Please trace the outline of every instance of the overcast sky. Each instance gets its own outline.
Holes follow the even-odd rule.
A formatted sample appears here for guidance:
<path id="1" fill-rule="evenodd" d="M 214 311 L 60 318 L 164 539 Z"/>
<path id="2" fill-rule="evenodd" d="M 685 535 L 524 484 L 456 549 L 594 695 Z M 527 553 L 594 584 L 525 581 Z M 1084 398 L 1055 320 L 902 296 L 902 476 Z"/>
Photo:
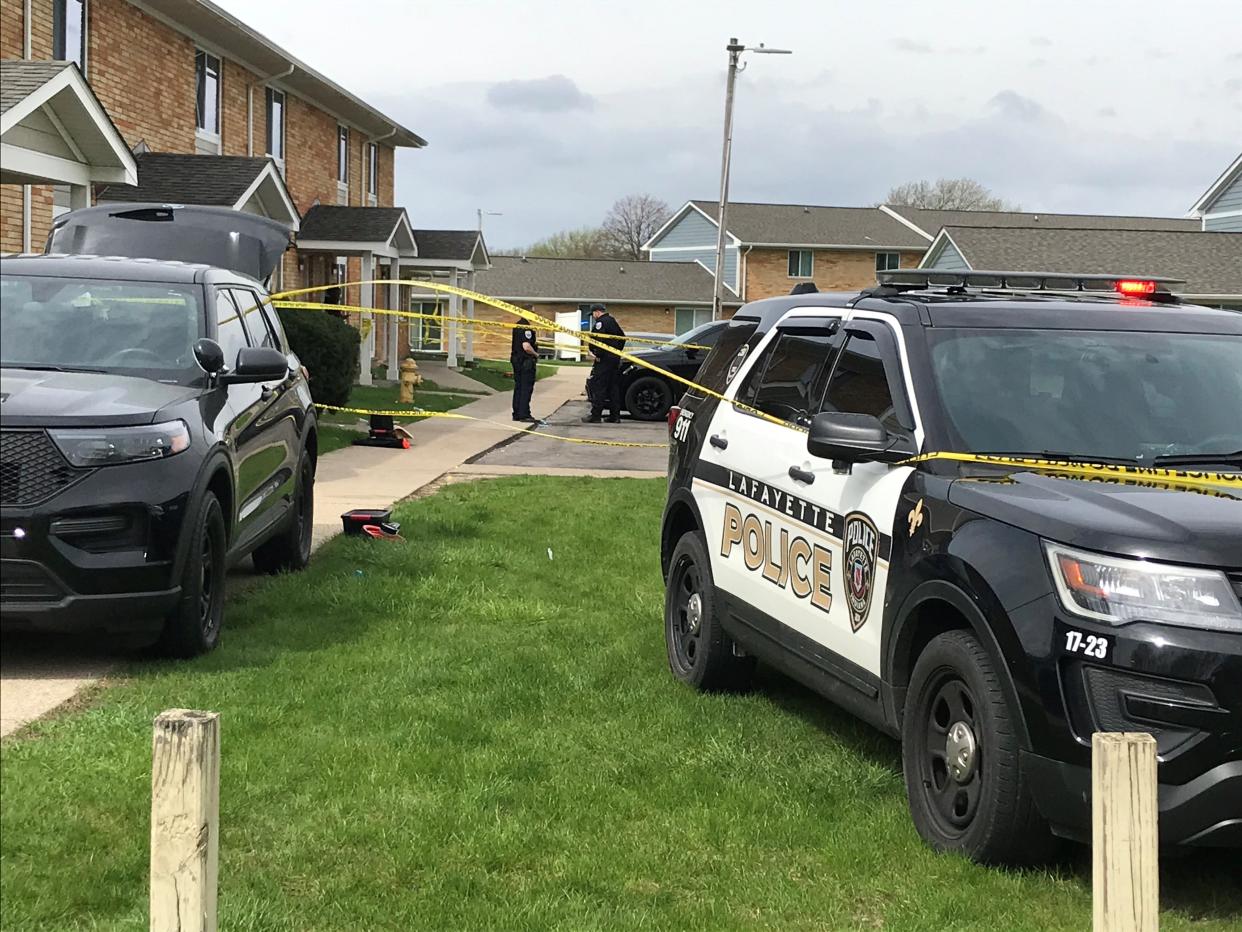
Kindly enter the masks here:
<path id="1" fill-rule="evenodd" d="M 785 0 L 777 5 L 729 0 L 451 2 L 413 3 L 406 0 L 217 0 L 292 53 L 429 140 L 427 149 L 398 151 L 396 194 L 417 227 L 472 228 L 477 207 L 504 214 L 485 219 L 491 247 L 521 246 L 559 229 L 598 223 L 617 196 L 645 191 L 678 206 L 687 199 L 717 197 L 727 39 L 793 49 L 793 56 L 752 56 L 738 83 L 731 199 L 848 206 L 875 203 L 896 183 L 921 178 L 969 175 L 1029 210 L 1182 215 L 1242 148 L 1242 0 L 919 0 Z"/>

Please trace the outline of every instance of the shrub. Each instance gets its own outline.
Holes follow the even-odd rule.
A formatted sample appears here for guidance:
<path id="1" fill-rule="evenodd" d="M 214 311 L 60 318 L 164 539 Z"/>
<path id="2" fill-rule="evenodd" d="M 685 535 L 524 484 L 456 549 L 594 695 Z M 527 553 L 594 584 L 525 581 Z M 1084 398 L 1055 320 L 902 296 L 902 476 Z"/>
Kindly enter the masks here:
<path id="1" fill-rule="evenodd" d="M 360 332 L 344 320 L 328 312 L 282 309 L 278 312 L 292 350 L 310 373 L 310 389 L 315 403 L 346 406 L 359 372 Z"/>

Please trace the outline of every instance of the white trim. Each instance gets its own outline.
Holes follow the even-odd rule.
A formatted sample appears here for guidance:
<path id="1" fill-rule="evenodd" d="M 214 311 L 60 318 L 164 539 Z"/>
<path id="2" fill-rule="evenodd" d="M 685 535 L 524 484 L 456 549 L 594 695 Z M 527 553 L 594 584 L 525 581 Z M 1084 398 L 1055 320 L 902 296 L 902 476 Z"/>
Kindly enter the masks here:
<path id="1" fill-rule="evenodd" d="M 928 233 L 887 205 L 881 204 L 878 209 L 928 240 L 929 242 L 933 240 L 934 236 Z"/>
<path id="2" fill-rule="evenodd" d="M 718 228 L 717 218 L 710 216 L 692 201 L 687 201 L 647 242 L 640 247 L 640 251 L 650 251 L 656 249 L 710 248 L 715 249 L 714 243 L 706 247 L 656 247 L 652 246 L 667 230 L 671 226 L 684 217 L 688 209 L 692 209 L 709 221 L 713 226 Z M 739 248 L 742 244 L 741 240 L 726 228 L 725 234 L 735 248 Z"/>
<path id="3" fill-rule="evenodd" d="M 201 129 L 196 127 L 195 132 L 195 136 L 196 142 L 202 142 L 215 147 L 215 153 L 194 153 L 197 154 L 214 154 L 219 155 L 222 151 L 222 138 L 220 134 Z"/>
<path id="4" fill-rule="evenodd" d="M 650 253 L 693 251 L 709 251 L 714 254 L 715 246 L 685 246 L 683 247 L 656 247 L 646 251 Z M 740 248 L 730 243 L 726 248 L 735 250 Z"/>
<path id="5" fill-rule="evenodd" d="M 424 269 L 454 269 L 465 272 L 470 272 L 476 270 L 470 261 L 452 260 L 424 259 L 405 257 L 400 257 L 398 261 L 400 266 Z"/>
<path id="6" fill-rule="evenodd" d="M 731 286 L 727 280 L 721 280 L 724 287 L 734 294 L 735 297 L 739 296 L 739 289 L 736 282 Z M 715 277 L 711 269 L 704 264 L 701 260 L 694 260 L 694 264 L 696 264 L 703 268 L 706 273 L 714 279 Z M 739 257 L 739 263 L 734 269 L 740 273 L 740 254 Z"/>
<path id="7" fill-rule="evenodd" d="M 1242 152 L 1234 161 L 1200 197 L 1189 210 L 1191 215 L 1203 214 L 1223 188 L 1227 187 L 1236 178 L 1242 175 Z"/>
<path id="8" fill-rule="evenodd" d="M 94 183 L 135 184 L 137 175 L 130 176 L 124 168 L 103 168 L 0 142 L 0 160 L 3 164 L 4 172 L 35 179 L 29 182 L 16 181 L 12 183 L 54 183 L 85 186 Z"/>
<path id="9" fill-rule="evenodd" d="M 312 240 L 301 240 L 295 243 L 295 248 L 300 252 L 328 252 L 337 255 L 371 255 L 386 258 L 401 258 L 396 250 L 391 248 L 386 242 Z"/>
<path id="10" fill-rule="evenodd" d="M 233 210 L 241 210 L 246 203 L 255 195 L 265 179 L 271 178 L 276 188 L 283 206 L 289 219 L 284 222 L 290 227 L 291 231 L 296 233 L 300 227 L 300 218 L 296 207 L 293 202 L 283 178 L 273 161 L 269 160 L 267 164 L 233 206 Z"/>
<path id="11" fill-rule="evenodd" d="M 969 260 L 964 252 L 953 239 L 946 227 L 942 227 L 936 238 L 928 247 L 916 268 L 921 269 L 933 268 L 928 263 L 935 260 L 943 250 L 945 241 L 951 244 L 966 265 L 968 269 L 973 268 Z"/>
<path id="12" fill-rule="evenodd" d="M 90 162 L 76 143 L 52 108 L 49 103 L 45 103 L 40 109 L 52 124 L 77 160 L 84 163 Z"/>
<path id="13" fill-rule="evenodd" d="M 889 244 L 876 243 L 872 244 L 827 244 L 805 243 L 756 243 L 747 244 L 758 249 L 786 249 L 821 250 L 878 252 L 896 252 L 905 251 L 914 252 L 927 247 L 911 246 L 900 246 Z"/>

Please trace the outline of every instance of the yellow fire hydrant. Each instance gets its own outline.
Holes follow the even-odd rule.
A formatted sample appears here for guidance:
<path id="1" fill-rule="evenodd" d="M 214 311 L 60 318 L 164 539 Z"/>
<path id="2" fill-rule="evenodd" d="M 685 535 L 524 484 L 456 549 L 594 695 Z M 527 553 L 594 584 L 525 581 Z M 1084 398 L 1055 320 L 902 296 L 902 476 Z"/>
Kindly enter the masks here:
<path id="1" fill-rule="evenodd" d="M 405 404 L 414 403 L 414 388 L 422 383 L 422 378 L 418 371 L 416 361 L 412 358 L 407 357 L 400 365 L 400 379 L 399 402 Z"/>

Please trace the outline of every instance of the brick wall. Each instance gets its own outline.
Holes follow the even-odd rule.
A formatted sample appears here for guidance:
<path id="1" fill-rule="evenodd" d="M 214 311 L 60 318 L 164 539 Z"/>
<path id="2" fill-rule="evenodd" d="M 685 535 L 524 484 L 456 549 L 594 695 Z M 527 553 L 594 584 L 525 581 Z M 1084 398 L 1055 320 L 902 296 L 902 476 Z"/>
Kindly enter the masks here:
<path id="1" fill-rule="evenodd" d="M 221 92 L 221 135 L 222 155 L 245 156 L 249 154 L 249 131 L 248 88 L 259 76 L 226 58 L 222 63 Z M 265 93 L 261 85 L 254 88 L 254 145 L 256 154 L 262 155 L 266 121 L 265 109 L 266 103 Z"/>
<path id="2" fill-rule="evenodd" d="M 875 254 L 869 251 L 813 250 L 813 281 L 820 291 L 851 291 L 875 285 Z M 747 301 L 788 294 L 795 285 L 808 279 L 788 277 L 788 250 L 773 250 L 755 249 L 746 254 L 745 265 L 746 270 L 745 297 Z M 905 267 L 916 265 L 922 256 L 922 252 L 915 251 L 901 253 L 901 264 Z"/>

